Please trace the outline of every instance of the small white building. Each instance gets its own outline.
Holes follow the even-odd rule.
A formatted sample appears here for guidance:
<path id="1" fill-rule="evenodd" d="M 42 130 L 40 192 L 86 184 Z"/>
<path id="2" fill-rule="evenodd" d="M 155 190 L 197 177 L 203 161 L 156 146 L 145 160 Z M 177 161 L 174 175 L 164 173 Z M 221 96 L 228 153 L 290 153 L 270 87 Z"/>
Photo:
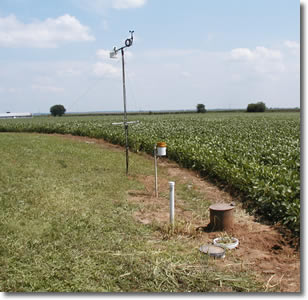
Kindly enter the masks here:
<path id="1" fill-rule="evenodd" d="M 0 113 L 0 119 L 8 119 L 25 118 L 29 118 L 33 117 L 32 113 L 27 113 L 29 112 L 23 113 L 14 113 L 9 112 L 5 113 Z"/>

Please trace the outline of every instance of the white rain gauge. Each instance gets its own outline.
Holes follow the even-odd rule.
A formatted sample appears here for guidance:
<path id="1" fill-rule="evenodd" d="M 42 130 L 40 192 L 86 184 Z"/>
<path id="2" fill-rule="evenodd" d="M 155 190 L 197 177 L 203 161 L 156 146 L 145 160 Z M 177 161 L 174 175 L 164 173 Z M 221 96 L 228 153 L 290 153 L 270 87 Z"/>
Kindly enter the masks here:
<path id="1" fill-rule="evenodd" d="M 158 142 L 158 143 L 154 145 L 154 160 L 155 178 L 155 197 L 158 197 L 158 187 L 157 170 L 157 157 L 164 156 L 166 156 L 166 150 L 167 146 L 165 142 Z"/>

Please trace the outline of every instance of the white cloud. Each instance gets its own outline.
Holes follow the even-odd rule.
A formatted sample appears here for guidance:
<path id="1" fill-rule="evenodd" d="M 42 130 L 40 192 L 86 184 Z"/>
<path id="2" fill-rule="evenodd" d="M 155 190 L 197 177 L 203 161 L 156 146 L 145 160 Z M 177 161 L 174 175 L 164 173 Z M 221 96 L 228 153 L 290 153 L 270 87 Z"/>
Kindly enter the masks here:
<path id="1" fill-rule="evenodd" d="M 14 93 L 17 92 L 17 88 L 8 88 L 8 92 L 10 93 Z"/>
<path id="2" fill-rule="evenodd" d="M 300 48 L 300 44 L 298 42 L 294 41 L 292 41 L 286 40 L 284 43 L 284 45 L 288 48 L 292 49 L 296 49 L 296 50 Z"/>
<path id="3" fill-rule="evenodd" d="M 110 59 L 110 55 L 109 57 L 111 51 L 110 50 L 100 49 L 98 50 L 97 50 L 96 54 L 98 58 L 103 60 Z"/>
<path id="4" fill-rule="evenodd" d="M 248 60 L 267 59 L 274 59 L 274 60 L 283 58 L 282 57 L 281 51 L 277 50 L 270 49 L 263 47 L 256 47 L 256 49 L 255 50 L 251 50 L 247 48 L 238 48 L 231 50 L 231 58 L 235 60 Z"/>
<path id="5" fill-rule="evenodd" d="M 112 7 L 116 9 L 121 9 L 136 8 L 140 7 L 146 4 L 146 0 L 113 0 L 112 3 Z"/>
<path id="6" fill-rule="evenodd" d="M 102 22 L 102 26 L 104 31 L 108 31 L 109 29 L 109 25 L 107 20 L 105 20 Z"/>
<path id="7" fill-rule="evenodd" d="M 60 93 L 64 91 L 64 88 L 56 87 L 57 86 L 45 85 L 34 84 L 31 86 L 32 90 L 34 90 L 43 92 Z"/>
<path id="8" fill-rule="evenodd" d="M 73 16 L 67 14 L 56 18 L 49 18 L 43 21 L 37 21 L 27 24 L 21 22 L 13 14 L 0 19 L 0 47 L 23 47 L 46 48 L 51 48 L 58 47 L 60 43 L 71 42 L 77 42 L 94 41 L 95 37 L 89 34 L 89 28 L 83 25 Z"/>
<path id="9" fill-rule="evenodd" d="M 139 8 L 145 5 L 147 1 L 148 0 L 89 0 L 72 0 L 72 3 L 76 5 L 76 4 L 83 9 L 89 11 L 93 12 L 97 14 L 101 14 L 106 15 L 108 10 L 111 9 L 121 10 L 135 8 Z"/>
<path id="10" fill-rule="evenodd" d="M 155 50 L 150 50 L 145 52 L 144 55 L 151 58 L 164 58 L 173 57 L 192 56 L 196 56 L 201 55 L 206 52 L 204 52 L 200 50 L 194 49 L 153 49 Z"/>
<path id="11" fill-rule="evenodd" d="M 179 74 L 183 77 L 186 78 L 190 78 L 192 76 L 190 72 L 183 71 Z"/>
<path id="12" fill-rule="evenodd" d="M 259 46 L 261 47 L 257 47 L 253 50 L 246 48 L 239 48 L 233 49 L 229 54 L 229 58 L 233 61 L 237 61 L 235 62 L 241 63 L 248 68 L 246 71 L 250 69 L 255 72 L 263 74 L 267 74 L 270 79 L 277 78 L 273 75 L 275 74 L 283 72 L 287 69 L 286 68 L 283 61 L 283 57 L 282 53 L 278 50 L 271 49 Z"/>
<path id="13" fill-rule="evenodd" d="M 299 43 L 295 41 L 286 40 L 284 43 L 284 46 L 288 49 L 291 54 L 299 56 L 300 54 L 300 43 Z"/>
<path id="14" fill-rule="evenodd" d="M 82 74 L 81 70 L 73 68 L 68 68 L 70 69 L 62 69 L 56 72 L 60 76 L 66 76 L 70 77 L 75 76 L 73 77 L 78 76 L 80 76 Z"/>
<path id="15" fill-rule="evenodd" d="M 15 88 L 6 88 L 0 87 L 0 93 L 13 93 L 17 92 L 17 89 Z"/>
<path id="16" fill-rule="evenodd" d="M 279 60 L 282 58 L 282 55 L 280 51 L 278 50 L 269 49 L 264 47 L 256 47 L 255 53 L 258 58 L 268 59 Z"/>
<path id="17" fill-rule="evenodd" d="M 121 72 L 121 71 L 120 67 L 113 65 L 119 63 L 119 59 L 121 58 L 121 54 L 119 53 L 116 57 L 115 59 L 111 59 L 110 56 L 110 50 L 100 49 L 96 52 L 97 58 L 98 56 L 99 61 L 93 65 L 93 71 L 96 76 L 101 77 L 112 78 L 116 78 L 120 76 Z M 129 60 L 133 57 L 132 53 L 126 49 L 125 54 L 125 58 Z"/>
<path id="18" fill-rule="evenodd" d="M 231 58 L 235 60 L 246 59 L 246 60 L 250 60 L 254 59 L 254 52 L 247 48 L 237 48 L 232 50 L 231 51 Z"/>
<path id="19" fill-rule="evenodd" d="M 109 61 L 112 62 L 110 58 L 110 50 L 100 49 L 95 53 L 100 61 L 94 64 L 93 67 L 93 71 L 95 75 L 99 77 L 114 78 L 118 77 L 120 74 L 120 69 L 112 65 Z"/>
<path id="20" fill-rule="evenodd" d="M 232 73 L 230 77 L 231 81 L 235 82 L 239 82 L 243 80 L 243 74 Z"/>
<path id="21" fill-rule="evenodd" d="M 120 69 L 113 66 L 113 65 L 103 62 L 97 62 L 93 67 L 93 71 L 96 76 L 100 77 L 115 78 L 120 76 Z"/>

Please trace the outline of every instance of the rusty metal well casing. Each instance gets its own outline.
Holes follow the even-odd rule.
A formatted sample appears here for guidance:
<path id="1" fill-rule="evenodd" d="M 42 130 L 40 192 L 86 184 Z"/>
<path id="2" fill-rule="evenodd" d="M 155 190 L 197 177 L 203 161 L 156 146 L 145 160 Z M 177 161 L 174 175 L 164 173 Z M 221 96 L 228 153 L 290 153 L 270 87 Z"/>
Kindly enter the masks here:
<path id="1" fill-rule="evenodd" d="M 234 207 L 228 204 L 223 203 L 219 203 L 210 206 L 210 220 L 211 230 L 214 231 L 227 231 L 233 228 L 233 209 Z"/>

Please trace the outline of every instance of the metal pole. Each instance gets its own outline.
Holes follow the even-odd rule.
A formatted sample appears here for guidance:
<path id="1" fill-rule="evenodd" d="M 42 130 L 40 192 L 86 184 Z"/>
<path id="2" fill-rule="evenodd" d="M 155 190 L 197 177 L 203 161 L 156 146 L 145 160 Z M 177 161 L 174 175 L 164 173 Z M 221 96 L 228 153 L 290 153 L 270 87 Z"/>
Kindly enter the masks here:
<path id="1" fill-rule="evenodd" d="M 173 227 L 174 223 L 174 190 L 175 182 L 169 182 L 170 194 L 170 223 Z"/>
<path id="2" fill-rule="evenodd" d="M 155 197 L 158 197 L 158 191 L 157 176 L 157 148 L 155 144 L 154 147 L 154 159 L 155 175 Z"/>
<path id="3" fill-rule="evenodd" d="M 125 73 L 124 54 L 124 50 L 122 47 L 121 51 L 122 57 L 122 71 L 123 89 L 123 93 L 124 111 L 124 123 L 125 135 L 126 153 L 126 175 L 128 175 L 128 152 L 129 148 L 128 141 L 128 126 L 127 121 L 126 102 L 126 96 L 125 77 Z"/>

